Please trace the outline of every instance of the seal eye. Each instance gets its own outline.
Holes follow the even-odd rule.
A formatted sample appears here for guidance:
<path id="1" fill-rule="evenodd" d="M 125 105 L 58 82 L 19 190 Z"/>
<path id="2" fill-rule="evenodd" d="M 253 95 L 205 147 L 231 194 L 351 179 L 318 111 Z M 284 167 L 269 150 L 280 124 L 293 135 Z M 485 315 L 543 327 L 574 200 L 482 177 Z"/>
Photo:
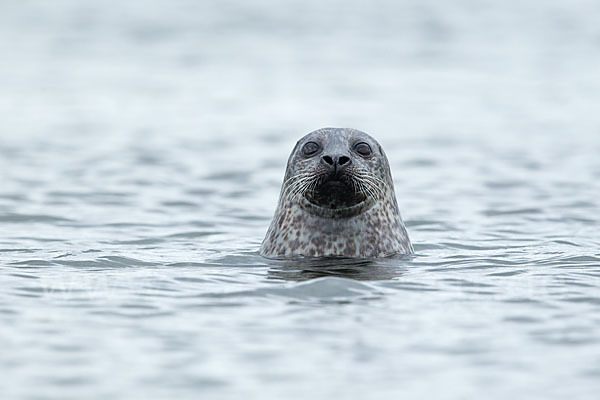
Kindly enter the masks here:
<path id="1" fill-rule="evenodd" d="M 372 150 L 368 143 L 363 142 L 359 142 L 361 143 L 357 143 L 354 147 L 354 150 L 359 154 L 364 157 L 370 156 L 372 154 Z"/>
<path id="2" fill-rule="evenodd" d="M 320 147 L 317 143 L 313 142 L 307 142 L 303 147 L 302 151 L 305 156 L 311 156 L 318 152 L 320 148 Z"/>

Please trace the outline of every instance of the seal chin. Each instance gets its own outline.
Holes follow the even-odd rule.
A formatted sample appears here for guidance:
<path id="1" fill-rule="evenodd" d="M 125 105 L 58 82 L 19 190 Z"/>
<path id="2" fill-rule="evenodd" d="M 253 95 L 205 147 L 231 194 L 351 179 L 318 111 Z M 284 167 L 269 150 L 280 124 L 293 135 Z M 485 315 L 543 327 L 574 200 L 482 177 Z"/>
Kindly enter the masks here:
<path id="1" fill-rule="evenodd" d="M 305 198 L 302 198 L 298 204 L 306 211 L 314 215 L 327 218 L 346 218 L 358 215 L 373 207 L 375 201 L 371 199 L 367 199 L 360 203 L 353 206 L 340 208 L 332 208 L 319 206 L 309 201 Z"/>
<path id="2" fill-rule="evenodd" d="M 306 192 L 301 198 L 300 206 L 308 212 L 318 216 L 332 218 L 339 218 L 355 216 L 365 211 L 373 206 L 375 201 L 361 192 L 354 189 L 352 182 L 344 177 L 331 177 L 320 184 L 314 190 Z"/>

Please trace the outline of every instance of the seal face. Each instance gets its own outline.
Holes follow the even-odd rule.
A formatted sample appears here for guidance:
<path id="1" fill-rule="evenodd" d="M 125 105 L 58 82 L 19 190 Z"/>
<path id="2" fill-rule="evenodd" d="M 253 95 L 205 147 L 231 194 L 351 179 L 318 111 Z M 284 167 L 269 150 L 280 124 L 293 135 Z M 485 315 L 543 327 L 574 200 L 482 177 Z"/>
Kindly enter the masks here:
<path id="1" fill-rule="evenodd" d="M 298 141 L 289 158 L 276 212 L 260 249 L 260 255 L 271 258 L 290 258 L 299 256 L 326 257 L 330 256 L 367 258 L 391 256 L 397 254 L 410 254 L 414 251 L 399 212 L 387 157 L 375 139 L 361 131 L 345 128 L 324 128 L 310 133 Z"/>

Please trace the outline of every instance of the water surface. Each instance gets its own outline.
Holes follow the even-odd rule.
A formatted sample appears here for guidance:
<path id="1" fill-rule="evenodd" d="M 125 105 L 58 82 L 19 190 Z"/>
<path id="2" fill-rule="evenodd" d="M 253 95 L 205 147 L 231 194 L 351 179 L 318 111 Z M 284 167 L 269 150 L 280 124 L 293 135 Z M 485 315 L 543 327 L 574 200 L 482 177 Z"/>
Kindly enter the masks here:
<path id="1" fill-rule="evenodd" d="M 594 2 L 525 1 L 515 5 L 493 2 L 378 1 L 372 2 L 224 2 L 168 1 L 88 2 L 63 0 L 0 3 L 0 186 L 0 368 L 2 398 L 51 399 L 84 398 L 475 398 L 596 398 L 600 388 L 600 116 L 596 109 L 600 101 L 600 7 Z M 390 160 L 400 207 L 416 251 L 415 257 L 370 261 L 283 262 L 266 260 L 256 254 L 275 208 L 287 157 L 298 137 L 321 126 L 349 126 L 368 131 L 381 142 Z"/>

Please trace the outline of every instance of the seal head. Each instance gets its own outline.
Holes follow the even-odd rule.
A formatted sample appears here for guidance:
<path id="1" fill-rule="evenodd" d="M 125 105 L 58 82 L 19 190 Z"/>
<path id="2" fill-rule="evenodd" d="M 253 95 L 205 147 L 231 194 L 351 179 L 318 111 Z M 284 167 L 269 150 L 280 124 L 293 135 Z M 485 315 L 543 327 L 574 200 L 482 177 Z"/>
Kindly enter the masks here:
<path id="1" fill-rule="evenodd" d="M 289 158 L 276 212 L 260 250 L 261 255 L 272 258 L 290 258 L 299 256 L 326 257 L 332 256 L 369 258 L 414 253 L 399 211 L 387 157 L 375 139 L 361 131 L 345 128 L 324 128 L 310 133 L 298 141 Z"/>

